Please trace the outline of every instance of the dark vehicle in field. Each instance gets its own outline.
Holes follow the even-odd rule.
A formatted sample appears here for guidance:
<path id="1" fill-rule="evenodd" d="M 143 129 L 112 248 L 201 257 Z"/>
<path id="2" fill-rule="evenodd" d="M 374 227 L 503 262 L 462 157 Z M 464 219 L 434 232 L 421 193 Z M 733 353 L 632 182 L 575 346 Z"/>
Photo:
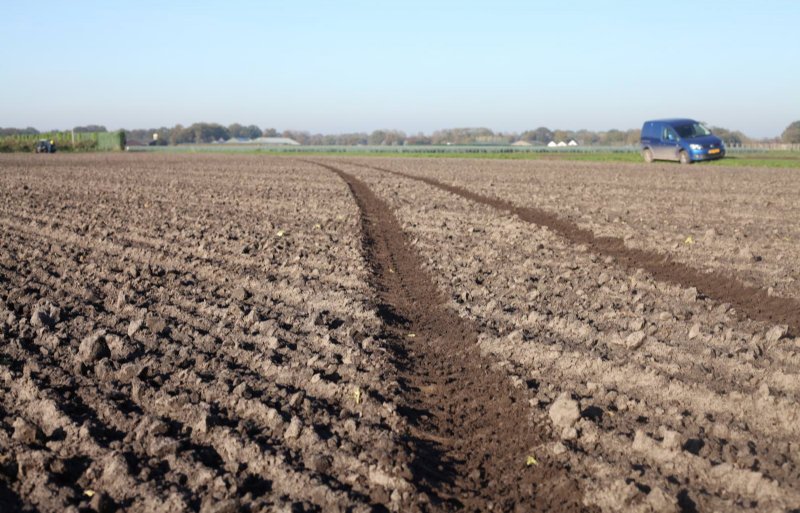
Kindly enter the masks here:
<path id="1" fill-rule="evenodd" d="M 726 149 L 721 139 L 711 133 L 711 131 L 700 123 L 691 119 L 664 119 L 647 121 L 643 125 L 640 138 L 642 155 L 645 161 L 649 163 L 655 160 L 669 160 L 678 161 L 683 164 L 689 164 L 696 161 L 719 159 L 725 157 Z"/>
<path id="2" fill-rule="evenodd" d="M 37 142 L 35 149 L 35 153 L 56 153 L 56 148 L 55 144 L 53 140 L 42 139 Z"/>

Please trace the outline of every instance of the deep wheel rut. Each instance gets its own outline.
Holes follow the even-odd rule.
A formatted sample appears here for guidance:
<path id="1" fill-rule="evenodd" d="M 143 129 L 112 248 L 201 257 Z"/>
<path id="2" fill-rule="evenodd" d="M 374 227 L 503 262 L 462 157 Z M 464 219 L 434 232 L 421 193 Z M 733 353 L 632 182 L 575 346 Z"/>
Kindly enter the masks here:
<path id="1" fill-rule="evenodd" d="M 591 230 L 580 228 L 576 223 L 535 207 L 521 207 L 499 198 L 482 195 L 461 187 L 441 182 L 431 178 L 413 175 L 375 166 L 351 163 L 353 165 L 370 169 L 421 182 L 475 202 L 517 215 L 523 221 L 547 228 L 575 244 L 583 244 L 594 253 L 615 258 L 618 264 L 633 271 L 640 267 L 657 279 L 684 287 L 695 287 L 699 293 L 714 300 L 732 305 L 740 317 L 787 326 L 791 335 L 800 334 L 800 304 L 795 299 L 770 295 L 766 289 L 746 285 L 736 278 L 716 272 L 705 272 L 678 261 L 671 259 L 669 255 L 628 247 L 622 238 L 596 236 Z"/>
<path id="2" fill-rule="evenodd" d="M 493 367 L 491 357 L 482 357 L 476 345 L 478 332 L 473 324 L 446 308 L 444 298 L 422 267 L 419 257 L 410 247 L 400 226 L 388 205 L 374 194 L 364 182 L 338 168 L 317 162 L 321 166 L 337 174 L 347 183 L 360 209 L 364 252 L 372 270 L 371 280 L 379 302 L 378 309 L 385 325 L 385 337 L 394 354 L 398 380 L 405 395 L 397 399 L 410 426 L 406 442 L 414 457 L 412 468 L 415 485 L 427 496 L 413 506 L 422 511 L 586 511 L 576 477 L 548 458 L 546 428 L 535 421 L 524 390 L 513 386 L 505 375 Z"/>

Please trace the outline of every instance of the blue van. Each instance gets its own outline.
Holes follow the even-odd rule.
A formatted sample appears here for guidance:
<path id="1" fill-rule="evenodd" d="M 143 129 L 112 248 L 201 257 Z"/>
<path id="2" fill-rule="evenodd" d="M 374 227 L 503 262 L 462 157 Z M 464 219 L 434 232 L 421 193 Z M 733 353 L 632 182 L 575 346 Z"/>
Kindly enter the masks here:
<path id="1" fill-rule="evenodd" d="M 654 160 L 669 160 L 678 161 L 683 164 L 689 164 L 695 161 L 719 159 L 724 157 L 726 152 L 724 144 L 720 138 L 713 135 L 711 131 L 698 122 L 691 119 L 664 119 L 658 120 L 646 121 L 642 127 L 640 143 L 643 158 L 648 163 Z"/>

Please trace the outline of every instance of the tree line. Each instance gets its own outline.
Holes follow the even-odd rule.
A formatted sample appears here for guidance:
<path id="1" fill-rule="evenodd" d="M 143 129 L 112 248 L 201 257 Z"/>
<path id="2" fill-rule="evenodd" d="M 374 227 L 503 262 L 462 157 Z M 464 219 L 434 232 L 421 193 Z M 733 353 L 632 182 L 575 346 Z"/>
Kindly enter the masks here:
<path id="1" fill-rule="evenodd" d="M 545 145 L 552 141 L 568 141 L 573 140 L 582 145 L 613 146 L 635 145 L 639 143 L 640 129 L 621 130 L 615 129 L 604 131 L 551 129 L 544 127 L 519 132 L 496 132 L 486 127 L 468 128 L 453 128 L 434 131 L 429 136 L 423 133 L 409 134 L 399 130 L 389 129 L 374 130 L 370 133 L 362 132 L 335 134 L 313 134 L 307 131 L 285 130 L 280 132 L 274 128 L 262 129 L 255 125 L 244 125 L 236 123 L 226 126 L 220 124 L 201 122 L 186 126 L 180 124 L 170 127 L 125 130 L 128 143 L 167 145 L 212 143 L 237 139 L 253 139 L 261 137 L 284 137 L 292 139 L 303 145 L 345 145 L 349 146 L 364 145 L 493 145 L 510 144 L 521 141 L 536 145 Z M 717 127 L 710 127 L 712 131 L 728 144 L 744 144 L 754 142 L 771 142 L 800 143 L 800 121 L 795 121 L 784 130 L 780 138 L 754 140 L 740 131 Z M 0 137 L 19 135 L 36 135 L 41 132 L 32 127 L 22 128 L 0 128 Z M 73 132 L 107 132 L 106 127 L 101 125 L 76 126 Z"/>

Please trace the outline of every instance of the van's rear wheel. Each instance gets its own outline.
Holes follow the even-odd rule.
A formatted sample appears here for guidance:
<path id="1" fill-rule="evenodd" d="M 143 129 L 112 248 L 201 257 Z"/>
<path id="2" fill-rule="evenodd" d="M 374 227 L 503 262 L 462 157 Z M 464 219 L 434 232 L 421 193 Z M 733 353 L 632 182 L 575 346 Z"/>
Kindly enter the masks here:
<path id="1" fill-rule="evenodd" d="M 691 164 L 691 160 L 688 153 L 684 150 L 682 150 L 679 155 L 679 162 L 682 164 Z"/>
<path id="2" fill-rule="evenodd" d="M 644 149 L 642 153 L 643 158 L 646 163 L 652 163 L 654 159 L 653 155 L 652 150 L 648 149 Z"/>

